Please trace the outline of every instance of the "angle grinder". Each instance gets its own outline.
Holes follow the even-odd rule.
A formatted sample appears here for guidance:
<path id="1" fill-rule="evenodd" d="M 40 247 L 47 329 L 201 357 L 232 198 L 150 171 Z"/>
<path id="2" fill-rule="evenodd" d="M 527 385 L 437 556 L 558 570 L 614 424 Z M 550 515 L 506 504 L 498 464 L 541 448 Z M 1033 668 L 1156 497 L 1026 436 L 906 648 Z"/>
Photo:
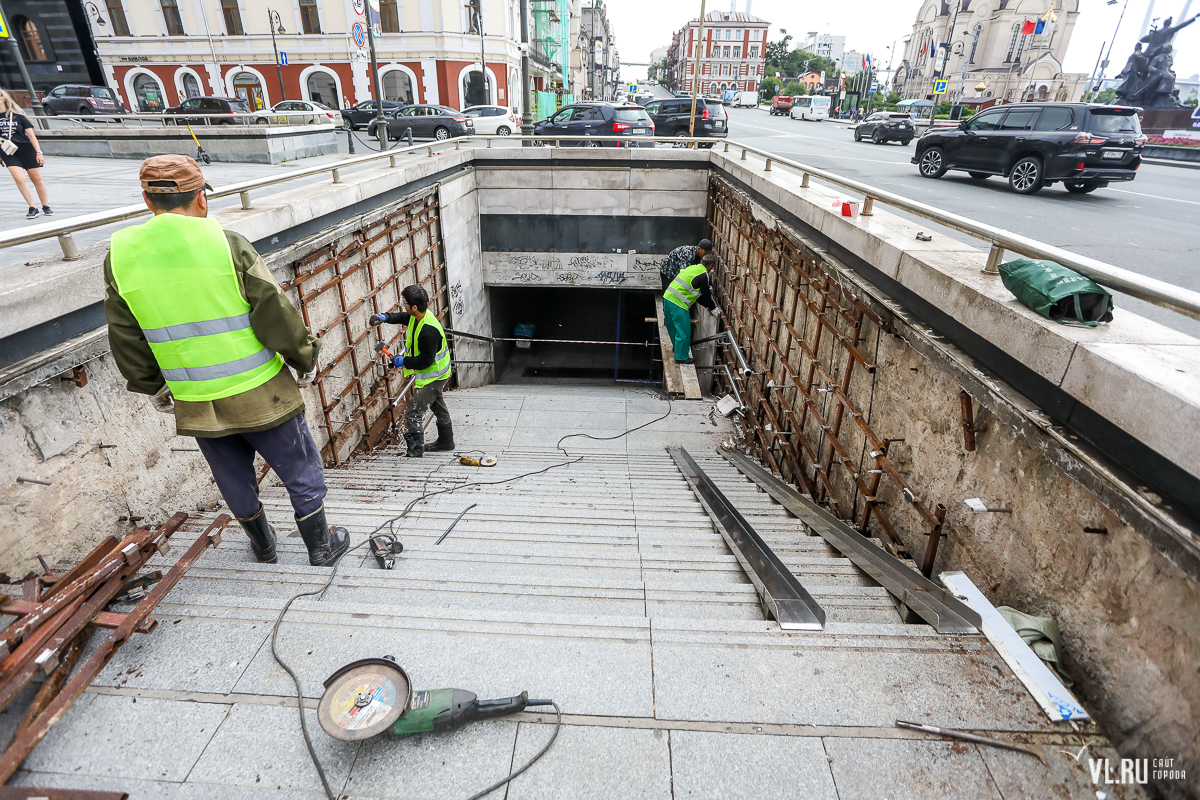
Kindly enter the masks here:
<path id="1" fill-rule="evenodd" d="M 364 659 L 345 665 L 330 676 L 324 683 L 325 691 L 317 707 L 318 721 L 325 732 L 333 738 L 345 741 L 360 741 L 390 731 L 393 737 L 404 737 L 419 733 L 453 730 L 471 721 L 501 717 L 521 712 L 528 707 L 554 705 L 550 699 L 530 699 L 527 691 L 513 697 L 482 701 L 474 693 L 459 689 L 412 690 L 407 673 L 390 657 Z"/>

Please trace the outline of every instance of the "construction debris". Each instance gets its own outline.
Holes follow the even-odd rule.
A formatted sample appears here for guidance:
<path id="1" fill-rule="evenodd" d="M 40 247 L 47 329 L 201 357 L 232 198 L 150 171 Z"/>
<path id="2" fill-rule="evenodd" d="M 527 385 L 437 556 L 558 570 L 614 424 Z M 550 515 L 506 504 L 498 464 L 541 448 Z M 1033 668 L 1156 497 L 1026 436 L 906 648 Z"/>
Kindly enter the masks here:
<path id="1" fill-rule="evenodd" d="M 47 676 L 0 760 L 0 783 L 8 780 L 69 707 L 79 698 L 124 642 L 135 632 L 150 633 L 156 625 L 149 615 L 208 546 L 216 546 L 231 516 L 220 515 L 166 574 L 155 572 L 138 579 L 137 574 L 153 555 L 167 552 L 167 540 L 189 517 L 180 511 L 156 529 L 142 526 L 120 539 L 106 537 L 90 554 L 65 573 L 34 576 L 22 584 L 22 599 L 4 597 L 0 602 L 0 613 L 17 617 L 0 634 L 0 711 L 7 707 L 40 671 Z M 70 673 L 95 628 L 108 628 L 112 631 L 72 678 Z M 106 606 L 122 598 L 138 603 L 129 614 L 104 612 Z"/>

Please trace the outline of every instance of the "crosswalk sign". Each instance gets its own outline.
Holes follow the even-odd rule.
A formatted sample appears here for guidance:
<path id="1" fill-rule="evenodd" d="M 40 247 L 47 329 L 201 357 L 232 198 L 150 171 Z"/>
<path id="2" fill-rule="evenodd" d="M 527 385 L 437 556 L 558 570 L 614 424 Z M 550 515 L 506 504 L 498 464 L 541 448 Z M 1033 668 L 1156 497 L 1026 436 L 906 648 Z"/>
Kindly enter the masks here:
<path id="1" fill-rule="evenodd" d="M 10 36 L 8 27 L 2 13 L 0 13 L 0 38 L 5 38 L 6 40 Z"/>
<path id="2" fill-rule="evenodd" d="M 629 83 L 627 88 L 628 90 L 628 94 L 636 94 L 638 91 L 638 83 Z"/>
<path id="3" fill-rule="evenodd" d="M 933 94 L 945 94 L 947 90 L 947 80 L 936 80 L 934 83 L 934 87 Z"/>

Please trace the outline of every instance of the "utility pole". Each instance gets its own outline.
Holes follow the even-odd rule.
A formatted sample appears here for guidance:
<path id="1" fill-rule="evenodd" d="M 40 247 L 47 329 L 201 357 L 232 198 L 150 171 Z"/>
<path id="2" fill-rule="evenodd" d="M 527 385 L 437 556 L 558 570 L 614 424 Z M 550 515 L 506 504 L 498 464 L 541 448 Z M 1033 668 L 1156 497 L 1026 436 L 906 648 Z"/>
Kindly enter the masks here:
<path id="1" fill-rule="evenodd" d="M 483 104 L 488 104 L 490 101 L 490 94 L 488 90 L 485 55 L 485 45 L 484 30 L 482 10 L 482 0 L 477 0 L 478 6 L 474 9 L 476 13 L 476 22 L 481 40 L 481 68 L 480 73 L 484 91 L 484 99 Z"/>
<path id="2" fill-rule="evenodd" d="M 695 53 L 696 59 L 696 67 L 693 85 L 693 93 L 689 123 L 689 138 L 694 137 L 694 128 L 696 108 L 701 79 L 704 43 L 703 37 L 706 7 L 706 0 L 701 0 L 700 19 Z"/>
<path id="3" fill-rule="evenodd" d="M 1116 38 L 1128 4 L 1128 0 L 1125 0 L 1123 7 L 1116 26 L 1112 40 L 1109 41 L 1108 51 L 1100 65 L 1099 75 L 1097 81 L 1097 89 L 1102 83 L 1105 72 L 1110 62 L 1112 48 L 1115 43 Z M 1147 18 L 1148 20 L 1153 10 L 1154 2 L 1152 1 L 1147 12 Z"/>
<path id="4" fill-rule="evenodd" d="M 282 76 L 278 49 L 276 39 L 276 26 L 281 34 L 285 32 L 281 21 L 280 14 L 268 8 L 269 20 L 269 26 L 271 33 L 275 63 L 280 91 L 281 100 L 287 100 L 286 93 Z"/>
<path id="5" fill-rule="evenodd" d="M 375 19 L 379 18 L 378 0 L 367 0 L 368 9 L 367 20 L 367 29 L 374 94 L 376 105 L 376 127 L 375 132 L 382 150 L 387 148 L 387 127 L 384 116 L 383 105 L 383 94 L 379 76 L 377 57 L 374 34 Z"/>
<path id="6" fill-rule="evenodd" d="M 12 31 L 2 10 L 0 10 L 0 17 L 3 21 L 3 28 L 9 32 L 8 41 L 11 47 L 13 56 L 17 64 L 27 91 L 30 96 L 31 106 L 35 116 L 45 116 L 44 109 L 33 86 L 17 41 L 16 32 Z"/>
<path id="7" fill-rule="evenodd" d="M 534 130 L 531 111 L 529 106 L 531 97 L 530 84 L 529 37 L 528 22 L 529 0 L 521 0 L 520 8 L 521 42 L 521 89 L 523 94 L 522 103 L 522 120 L 521 129 L 523 137 L 529 137 L 533 135 Z M 527 138 L 522 141 L 522 147 L 531 147 L 533 143 Z"/>

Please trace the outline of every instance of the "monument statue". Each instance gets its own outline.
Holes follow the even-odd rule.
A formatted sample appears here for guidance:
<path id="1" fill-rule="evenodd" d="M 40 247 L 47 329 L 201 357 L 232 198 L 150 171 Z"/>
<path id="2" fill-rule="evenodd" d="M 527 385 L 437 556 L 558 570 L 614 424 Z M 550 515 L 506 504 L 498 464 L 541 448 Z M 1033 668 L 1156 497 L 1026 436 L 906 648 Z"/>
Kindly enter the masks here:
<path id="1" fill-rule="evenodd" d="M 1116 90 L 1117 102 L 1122 105 L 1137 106 L 1148 109 L 1164 109 L 1182 108 L 1175 85 L 1176 75 L 1172 68 L 1173 58 L 1172 43 L 1178 32 L 1200 18 L 1199 14 L 1177 25 L 1172 25 L 1173 18 L 1168 17 L 1161 27 L 1152 30 L 1140 40 L 1121 73 L 1116 76 L 1123 81 Z"/>

